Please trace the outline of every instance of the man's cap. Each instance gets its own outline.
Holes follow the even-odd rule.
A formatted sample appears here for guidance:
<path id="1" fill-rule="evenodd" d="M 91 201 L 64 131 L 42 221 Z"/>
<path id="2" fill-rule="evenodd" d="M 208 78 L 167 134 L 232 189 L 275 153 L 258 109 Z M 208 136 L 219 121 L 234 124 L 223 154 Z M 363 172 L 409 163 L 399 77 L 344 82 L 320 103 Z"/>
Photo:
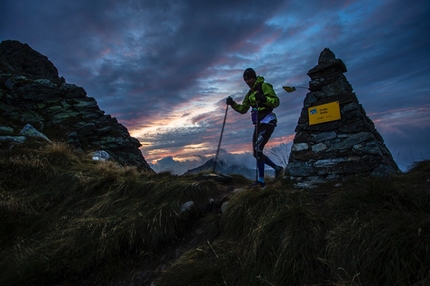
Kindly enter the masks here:
<path id="1" fill-rule="evenodd" d="M 255 78 L 256 80 L 257 76 L 256 73 L 253 68 L 248 68 L 244 71 L 243 76 L 244 80 L 248 79 L 249 78 Z"/>

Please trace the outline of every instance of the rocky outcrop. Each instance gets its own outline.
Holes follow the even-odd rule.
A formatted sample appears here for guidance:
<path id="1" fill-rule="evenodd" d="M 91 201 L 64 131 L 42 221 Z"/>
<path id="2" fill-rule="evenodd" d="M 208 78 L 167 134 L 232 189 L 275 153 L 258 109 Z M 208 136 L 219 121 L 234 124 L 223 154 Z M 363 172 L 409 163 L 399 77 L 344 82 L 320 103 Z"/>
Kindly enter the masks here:
<path id="1" fill-rule="evenodd" d="M 58 84 L 65 80 L 58 77 L 58 71 L 54 65 L 49 61 L 47 57 L 34 50 L 28 44 L 23 44 L 18 41 L 7 40 L 0 43 L 0 73 L 9 73 L 23 76 L 29 79 L 46 79 L 53 83 Z"/>
<path id="2" fill-rule="evenodd" d="M 30 124 L 40 132 L 47 136 L 50 140 L 66 142 L 76 148 L 88 153 L 98 150 L 103 150 L 109 153 L 110 157 L 121 165 L 135 166 L 145 170 L 151 170 L 139 149 L 141 145 L 138 140 L 130 136 L 128 130 L 114 118 L 100 110 L 95 99 L 87 96 L 84 89 L 73 84 L 66 83 L 64 79 L 58 76 L 58 71 L 48 58 L 33 50 L 26 44 L 15 41 L 2 41 L 0 45 L 0 135 L 10 140 L 0 141 L 3 146 L 12 140 L 13 135 L 17 135 L 24 126 Z"/>
<path id="3" fill-rule="evenodd" d="M 288 163 L 286 173 L 302 187 L 311 187 L 316 183 L 342 179 L 357 176 L 384 176 L 399 172 L 399 169 L 392 156 L 370 118 L 368 118 L 363 107 L 359 102 L 352 88 L 343 73 L 347 71 L 346 67 L 340 59 L 336 59 L 334 54 L 328 49 L 324 49 L 320 55 L 317 66 L 308 71 L 308 76 L 310 77 L 309 90 L 304 100 L 304 105 L 295 130 L 296 134 L 292 145 Z M 326 104 L 332 102 L 339 102 L 340 112 L 340 119 L 316 124 L 309 122 L 309 108 Z"/>

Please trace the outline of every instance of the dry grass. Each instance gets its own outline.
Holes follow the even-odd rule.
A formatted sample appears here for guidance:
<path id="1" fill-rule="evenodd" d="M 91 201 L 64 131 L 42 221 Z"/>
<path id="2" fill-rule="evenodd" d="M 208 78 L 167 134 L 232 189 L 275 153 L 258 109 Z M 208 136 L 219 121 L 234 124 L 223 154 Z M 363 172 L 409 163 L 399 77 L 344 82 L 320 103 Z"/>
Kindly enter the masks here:
<path id="1" fill-rule="evenodd" d="M 188 285 L 410 285 L 419 281 L 428 282 L 430 266 L 430 162 L 419 162 L 407 173 L 394 176 L 388 180 L 371 178 L 345 182 L 342 187 L 323 186 L 318 190 L 295 190 L 287 180 L 274 182 L 264 190 L 246 190 L 229 195 L 228 207 L 225 213 L 206 209 L 210 198 L 221 198 L 229 187 L 216 181 L 203 180 L 197 176 L 175 176 L 169 173 L 145 173 L 129 167 L 121 167 L 111 162 L 99 162 L 75 152 L 63 144 L 56 143 L 31 147 L 16 147 L 1 154 L 0 166 L 0 285 L 113 285 L 129 272 L 131 282 L 141 285 Z M 188 201 L 194 201 L 196 207 L 190 212 L 181 213 L 181 206 Z M 236 186 L 247 183 L 242 177 L 235 176 L 232 184 Z"/>
<path id="2" fill-rule="evenodd" d="M 106 268 L 106 276 L 126 257 L 156 252 L 162 245 L 171 243 L 178 239 L 178 234 L 186 220 L 180 212 L 180 207 L 185 201 L 192 200 L 198 204 L 216 191 L 215 184 L 205 181 L 196 183 L 178 179 L 172 175 L 143 173 L 131 168 L 123 168 L 109 162 L 95 162 L 61 149 L 61 146 L 50 146 L 43 150 L 5 156 L 0 161 L 2 187 L 0 193 L 0 211 L 2 215 L 0 248 L 3 258 L 0 262 L 3 272 L 0 278 L 9 283 L 13 281 L 41 284 L 59 279 L 80 277 L 97 268 Z"/>

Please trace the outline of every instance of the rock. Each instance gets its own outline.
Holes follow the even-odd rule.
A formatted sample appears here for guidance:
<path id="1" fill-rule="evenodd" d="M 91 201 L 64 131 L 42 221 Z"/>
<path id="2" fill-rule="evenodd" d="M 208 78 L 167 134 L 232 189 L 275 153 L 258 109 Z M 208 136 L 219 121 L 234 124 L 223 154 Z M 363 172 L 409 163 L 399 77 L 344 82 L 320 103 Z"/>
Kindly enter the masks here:
<path id="1" fill-rule="evenodd" d="M 307 143 L 296 143 L 292 145 L 291 150 L 293 151 L 297 151 L 297 152 L 301 151 L 306 150 L 310 147 L 309 146 Z"/>
<path id="2" fill-rule="evenodd" d="M 26 141 L 26 137 L 24 136 L 0 136 L 0 143 L 3 142 L 21 143 L 24 143 Z"/>
<path id="3" fill-rule="evenodd" d="M 9 134 L 7 135 L 13 134 L 14 130 L 13 128 L 5 126 L 0 126 L 0 134 Z"/>
<path id="4" fill-rule="evenodd" d="M 49 142 L 52 142 L 46 136 L 37 130 L 30 124 L 26 124 L 20 132 L 19 135 L 32 137 L 36 137 L 41 138 Z"/>
<path id="5" fill-rule="evenodd" d="M 92 159 L 94 160 L 98 160 L 105 161 L 110 159 L 110 155 L 106 151 L 102 150 L 98 151 L 94 151 L 92 154 Z"/>
<path id="6" fill-rule="evenodd" d="M 227 210 L 229 202 L 227 201 L 223 203 L 222 202 L 221 209 L 221 213 L 225 213 Z"/>
<path id="7" fill-rule="evenodd" d="M 26 44 L 23 44 L 18 41 L 7 40 L 0 43 L 0 73 L 11 73 L 23 76 L 27 78 L 35 80 L 40 79 L 45 79 L 57 83 L 62 82 L 58 75 L 58 71 L 54 65 L 49 61 L 47 57 L 39 53 Z"/>
<path id="8" fill-rule="evenodd" d="M 23 44 L 17 41 L 2 41 L 0 45 L 0 113 L 3 119 L 2 128 L 22 128 L 28 124 L 34 127 L 30 133 L 43 137 L 48 140 L 66 142 L 72 147 L 87 153 L 102 150 L 109 154 L 109 158 L 124 166 L 135 166 L 140 169 L 152 171 L 139 149 L 141 145 L 137 139 L 131 137 L 127 129 L 114 118 L 102 111 L 94 98 L 88 96 L 83 88 L 65 82 L 64 78 L 59 78 L 57 69 L 46 57 L 31 49 L 27 44 Z M 8 137 L 2 141 L 12 140 Z M 6 134 L 1 135 L 13 136 L 14 134 Z M 21 141 L 21 138 L 15 139 Z"/>
<path id="9" fill-rule="evenodd" d="M 346 67 L 340 59 L 336 59 L 334 53 L 328 49 L 324 49 L 320 55 L 317 66 L 308 71 L 308 76 L 312 79 L 309 83 L 309 91 L 304 100 L 304 105 L 295 129 L 296 133 L 291 150 L 286 172 L 292 180 L 297 181 L 296 186 L 300 188 L 313 188 L 316 183 L 338 180 L 356 176 L 386 176 L 399 172 L 399 168 L 393 159 L 381 136 L 376 129 L 373 122 L 367 116 L 343 73 L 347 71 Z M 339 101 L 341 120 L 309 125 L 308 107 L 317 106 L 335 101 Z"/>
<path id="10" fill-rule="evenodd" d="M 182 213 L 190 210 L 195 207 L 193 206 L 195 205 L 193 201 L 188 201 L 184 203 L 181 207 L 180 213 Z"/>

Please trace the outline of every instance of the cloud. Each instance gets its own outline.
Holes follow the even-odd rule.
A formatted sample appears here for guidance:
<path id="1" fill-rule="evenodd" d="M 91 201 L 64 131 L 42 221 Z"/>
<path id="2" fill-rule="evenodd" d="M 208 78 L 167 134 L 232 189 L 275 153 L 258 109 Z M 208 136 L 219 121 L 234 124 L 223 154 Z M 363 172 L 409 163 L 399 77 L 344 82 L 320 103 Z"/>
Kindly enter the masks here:
<path id="1" fill-rule="evenodd" d="M 171 172 L 172 174 L 181 175 L 188 171 L 189 170 L 197 167 L 203 164 L 207 161 L 205 158 L 200 158 L 199 156 L 195 156 L 193 160 L 180 161 L 174 160 L 172 156 L 167 156 L 155 162 L 156 163 L 151 163 L 150 165 L 153 170 L 157 172 Z"/>
<path id="2" fill-rule="evenodd" d="M 383 0 L 285 1 L 277 0 L 266 3 L 250 0 L 245 3 L 226 0 L 217 1 L 129 0 L 59 1 L 5 0 L 0 3 L 0 40 L 12 39 L 27 43 L 52 61 L 66 81 L 83 87 L 89 96 L 94 97 L 102 110 L 113 116 L 143 143 L 142 152 L 149 161 L 160 160 L 165 156 L 171 156 L 173 160 L 190 160 L 197 154 L 206 158 L 215 153 L 223 121 L 226 97 L 230 96 L 241 102 L 248 88 L 243 82 L 242 73 L 245 68 L 252 67 L 272 83 L 282 103 L 275 111 L 280 122 L 269 143 L 291 142 L 303 104 L 306 88 L 287 95 L 282 89 L 283 85 L 308 87 L 307 72 L 316 65 L 320 52 L 327 46 L 346 64 L 348 71 L 345 75 L 354 89 L 360 102 L 393 151 L 404 144 L 397 141 L 397 136 L 411 129 L 420 130 L 430 125 L 425 114 L 429 94 L 428 79 L 430 75 L 430 38 L 425 36 L 430 29 L 430 5 L 424 0 L 419 0 L 407 3 L 402 0 Z M 252 133 L 249 114 L 241 115 L 229 110 L 221 147 L 229 153 L 249 152 Z M 415 146 L 430 145 L 428 133 L 411 140 Z"/>

